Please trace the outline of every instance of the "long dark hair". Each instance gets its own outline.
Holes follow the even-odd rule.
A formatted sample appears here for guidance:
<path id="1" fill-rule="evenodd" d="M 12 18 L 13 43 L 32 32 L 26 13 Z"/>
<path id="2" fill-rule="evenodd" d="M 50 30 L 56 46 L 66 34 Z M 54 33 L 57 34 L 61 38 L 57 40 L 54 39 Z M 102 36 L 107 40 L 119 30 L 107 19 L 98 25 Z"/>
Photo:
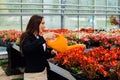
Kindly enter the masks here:
<path id="1" fill-rule="evenodd" d="M 43 16 L 35 15 L 33 15 L 30 19 L 27 25 L 25 32 L 23 32 L 20 38 L 20 50 L 23 55 L 22 50 L 22 45 L 24 40 L 29 34 L 33 34 L 34 32 L 38 32 L 39 34 L 39 26 L 43 18 Z"/>

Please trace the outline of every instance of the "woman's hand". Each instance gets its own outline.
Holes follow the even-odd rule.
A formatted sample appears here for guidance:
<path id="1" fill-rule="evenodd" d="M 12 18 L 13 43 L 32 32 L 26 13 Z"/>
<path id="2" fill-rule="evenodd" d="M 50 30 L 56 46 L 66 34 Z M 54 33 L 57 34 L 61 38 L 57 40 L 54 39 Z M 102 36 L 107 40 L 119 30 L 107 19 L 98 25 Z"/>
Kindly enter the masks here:
<path id="1" fill-rule="evenodd" d="M 57 55 L 57 51 L 54 50 L 54 48 L 51 52 L 52 55 Z"/>

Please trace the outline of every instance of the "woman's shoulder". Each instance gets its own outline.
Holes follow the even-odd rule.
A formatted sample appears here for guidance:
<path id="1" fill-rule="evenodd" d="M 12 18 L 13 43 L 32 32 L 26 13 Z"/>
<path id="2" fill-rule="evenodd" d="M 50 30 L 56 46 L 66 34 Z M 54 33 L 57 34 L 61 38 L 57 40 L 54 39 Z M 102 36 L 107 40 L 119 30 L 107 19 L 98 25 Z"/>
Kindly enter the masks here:
<path id="1" fill-rule="evenodd" d="M 31 39 L 36 39 L 36 37 L 32 34 L 28 34 L 30 35 L 26 36 L 26 38 Z"/>
<path id="2" fill-rule="evenodd" d="M 25 38 L 25 40 L 31 40 L 35 39 L 35 36 L 32 34 L 23 34 L 26 35 Z"/>

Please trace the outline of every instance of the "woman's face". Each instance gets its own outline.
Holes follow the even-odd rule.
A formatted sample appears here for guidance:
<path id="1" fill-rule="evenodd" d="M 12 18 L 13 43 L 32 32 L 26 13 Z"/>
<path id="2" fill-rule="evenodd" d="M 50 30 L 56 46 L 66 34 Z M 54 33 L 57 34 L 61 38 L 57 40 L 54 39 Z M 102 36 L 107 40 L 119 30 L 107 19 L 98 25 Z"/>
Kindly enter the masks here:
<path id="1" fill-rule="evenodd" d="M 40 33 L 42 33 L 43 32 L 45 27 L 45 22 L 43 18 L 39 26 L 39 28 Z"/>

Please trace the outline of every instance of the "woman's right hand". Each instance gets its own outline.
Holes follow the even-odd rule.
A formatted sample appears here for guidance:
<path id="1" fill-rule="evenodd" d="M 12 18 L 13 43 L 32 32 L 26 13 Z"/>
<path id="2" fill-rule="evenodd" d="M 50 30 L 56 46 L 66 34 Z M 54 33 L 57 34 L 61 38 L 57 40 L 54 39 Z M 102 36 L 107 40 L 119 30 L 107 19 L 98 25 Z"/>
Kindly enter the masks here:
<path id="1" fill-rule="evenodd" d="M 57 55 L 57 51 L 53 49 L 51 52 L 52 55 Z"/>

